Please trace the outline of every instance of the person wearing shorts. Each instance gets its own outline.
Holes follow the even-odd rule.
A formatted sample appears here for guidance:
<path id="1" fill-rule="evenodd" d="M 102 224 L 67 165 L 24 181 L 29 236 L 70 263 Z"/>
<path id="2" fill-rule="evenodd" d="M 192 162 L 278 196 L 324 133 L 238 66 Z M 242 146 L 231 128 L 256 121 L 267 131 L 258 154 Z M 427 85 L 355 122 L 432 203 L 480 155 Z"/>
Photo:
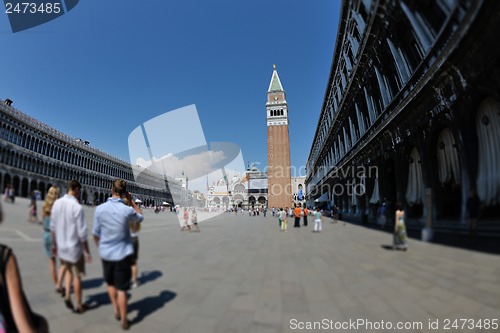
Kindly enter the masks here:
<path id="1" fill-rule="evenodd" d="M 126 189 L 126 182 L 122 179 L 118 179 L 113 182 L 111 191 L 112 195 L 107 201 L 96 208 L 94 216 L 93 235 L 101 257 L 103 270 L 104 279 L 108 286 L 108 294 L 114 309 L 114 315 L 116 319 L 120 321 L 121 328 L 125 330 L 129 330 L 130 324 L 127 318 L 127 297 L 126 292 L 130 286 L 133 248 L 130 229 L 130 223 L 139 223 L 143 221 L 143 217 L 141 209 L 135 203 L 130 194 Z M 125 198 L 132 206 L 125 205 L 122 198 Z"/>
<path id="2" fill-rule="evenodd" d="M 65 196 L 55 201 L 51 213 L 50 227 L 52 239 L 51 248 L 54 256 L 57 254 L 66 272 L 65 279 L 66 288 L 64 297 L 66 306 L 71 310 L 81 314 L 85 311 L 86 307 L 82 304 L 82 291 L 81 278 L 85 273 L 85 262 L 90 263 L 91 259 L 87 239 L 87 225 L 84 216 L 84 212 L 78 200 L 80 196 L 81 184 L 76 180 L 70 180 L 68 187 L 68 191 Z M 75 300 L 77 304 L 75 309 L 70 297 L 71 283 L 74 287 Z"/>
<path id="3" fill-rule="evenodd" d="M 115 289 L 119 291 L 127 291 L 130 286 L 131 275 L 132 255 L 130 255 L 118 261 L 109 261 L 102 258 L 103 273 L 104 279 L 108 286 L 114 286 Z"/>
<path id="4" fill-rule="evenodd" d="M 137 289 L 138 285 L 138 265 L 137 265 L 139 250 L 139 240 L 138 233 L 140 229 L 141 224 L 137 223 L 130 223 L 131 237 L 133 248 L 133 253 L 131 256 L 131 265 L 132 283 L 132 287 Z"/>

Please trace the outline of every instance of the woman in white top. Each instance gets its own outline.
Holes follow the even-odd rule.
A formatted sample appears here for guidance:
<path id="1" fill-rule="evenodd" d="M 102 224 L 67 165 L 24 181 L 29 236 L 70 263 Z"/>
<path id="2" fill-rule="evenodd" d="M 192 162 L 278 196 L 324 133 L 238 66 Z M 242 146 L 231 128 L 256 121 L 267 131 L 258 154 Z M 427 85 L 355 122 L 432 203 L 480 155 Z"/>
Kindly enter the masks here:
<path id="1" fill-rule="evenodd" d="M 321 232 L 322 228 L 322 214 L 319 207 L 317 207 L 315 212 L 314 215 L 315 220 L 314 221 L 314 232 Z"/>

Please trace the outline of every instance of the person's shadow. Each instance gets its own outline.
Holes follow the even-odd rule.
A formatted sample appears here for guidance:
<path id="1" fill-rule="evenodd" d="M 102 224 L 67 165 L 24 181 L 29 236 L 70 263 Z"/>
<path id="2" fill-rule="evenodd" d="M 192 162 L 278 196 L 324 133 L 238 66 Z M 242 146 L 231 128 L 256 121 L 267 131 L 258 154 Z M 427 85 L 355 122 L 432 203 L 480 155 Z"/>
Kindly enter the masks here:
<path id="1" fill-rule="evenodd" d="M 97 308 L 103 305 L 111 304 L 111 301 L 110 301 L 108 292 L 101 292 L 103 293 L 94 294 L 86 297 L 85 304 L 88 310 L 92 310 Z"/>
<path id="2" fill-rule="evenodd" d="M 147 297 L 143 299 L 133 303 L 128 306 L 128 313 L 137 310 L 138 312 L 135 318 L 131 322 L 132 324 L 136 324 L 142 321 L 147 316 L 163 307 L 167 303 L 174 299 L 177 294 L 171 291 L 163 290 L 159 295 L 155 296 Z"/>
<path id="3" fill-rule="evenodd" d="M 101 292 L 101 293 L 90 295 L 86 297 L 85 304 L 88 310 L 93 310 L 101 306 L 111 304 L 109 297 L 108 292 Z M 153 281 L 157 279 L 163 275 L 161 271 L 156 270 L 152 271 L 144 271 L 138 279 L 140 285 Z M 92 279 L 81 282 L 84 289 L 88 289 L 100 287 L 104 282 L 103 278 L 96 278 Z M 175 293 L 169 293 L 174 295 L 172 297 L 168 295 L 162 296 L 163 292 L 160 296 L 154 297 L 152 298 L 157 300 L 157 303 L 166 297 L 168 298 L 167 302 L 171 299 L 175 297 Z M 138 314 L 139 322 L 145 315 Z M 150 313 L 155 311 L 157 309 L 153 309 L 153 311 L 147 312 L 146 315 Z M 147 310 L 151 307 L 146 306 Z"/>
<path id="4" fill-rule="evenodd" d="M 82 282 L 82 289 L 90 289 L 99 287 L 104 283 L 104 279 L 102 278 L 92 278 L 94 279 L 84 280 Z"/>
<path id="5" fill-rule="evenodd" d="M 139 285 L 145 284 L 145 283 L 153 281 L 157 279 L 162 276 L 162 272 L 160 271 L 154 270 L 156 271 L 146 271 L 142 272 L 141 276 L 139 277 L 138 278 Z"/>

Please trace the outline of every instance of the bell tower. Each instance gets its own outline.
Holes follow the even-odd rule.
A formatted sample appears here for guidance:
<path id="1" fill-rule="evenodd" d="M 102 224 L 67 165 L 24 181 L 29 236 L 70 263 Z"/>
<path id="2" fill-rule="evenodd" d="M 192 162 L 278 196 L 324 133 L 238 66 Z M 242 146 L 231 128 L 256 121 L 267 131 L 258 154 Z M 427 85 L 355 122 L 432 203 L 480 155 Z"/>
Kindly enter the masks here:
<path id="1" fill-rule="evenodd" d="M 290 158 L 290 146 L 288 124 L 288 109 L 285 92 L 282 85 L 276 69 L 276 65 L 273 65 L 273 72 L 267 95 L 266 112 L 267 110 L 268 148 L 268 207 L 282 208 L 291 207 L 292 203 L 291 181 Z"/>

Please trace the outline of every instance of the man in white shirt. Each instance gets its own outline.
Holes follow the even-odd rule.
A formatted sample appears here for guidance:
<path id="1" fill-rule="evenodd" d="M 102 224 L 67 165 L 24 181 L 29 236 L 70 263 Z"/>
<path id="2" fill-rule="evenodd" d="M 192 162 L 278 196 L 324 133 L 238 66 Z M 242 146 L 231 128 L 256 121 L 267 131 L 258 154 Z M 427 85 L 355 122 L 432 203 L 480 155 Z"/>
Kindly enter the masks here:
<path id="1" fill-rule="evenodd" d="M 81 278 L 85 273 L 85 260 L 88 264 L 91 260 L 87 239 L 87 225 L 84 216 L 84 211 L 78 200 L 81 188 L 81 184 L 75 180 L 70 180 L 68 187 L 68 191 L 66 195 L 55 202 L 52 209 L 50 226 L 52 237 L 52 252 L 60 258 L 66 270 L 65 305 L 78 313 L 82 313 L 86 310 L 82 304 L 82 297 Z M 72 281 L 74 286 L 74 290 L 77 306 L 74 310 L 70 295 L 71 285 Z"/>

